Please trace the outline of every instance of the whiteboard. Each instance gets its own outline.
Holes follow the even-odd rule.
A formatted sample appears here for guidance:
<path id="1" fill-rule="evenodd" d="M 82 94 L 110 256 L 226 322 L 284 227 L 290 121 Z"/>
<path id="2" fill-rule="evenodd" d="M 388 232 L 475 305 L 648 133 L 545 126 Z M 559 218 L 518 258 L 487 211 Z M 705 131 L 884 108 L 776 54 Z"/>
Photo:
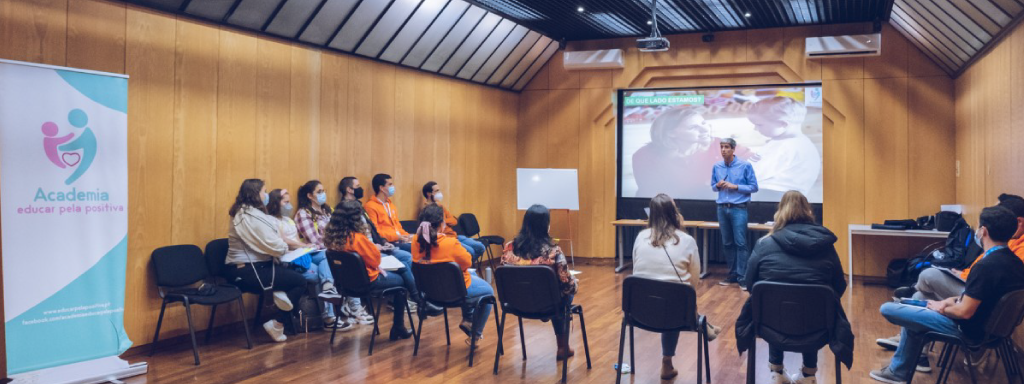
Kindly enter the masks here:
<path id="1" fill-rule="evenodd" d="M 576 169 L 542 169 L 521 168 L 517 170 L 517 205 L 519 210 L 525 210 L 535 204 L 540 204 L 550 209 L 560 209 L 579 210 L 578 176 Z"/>

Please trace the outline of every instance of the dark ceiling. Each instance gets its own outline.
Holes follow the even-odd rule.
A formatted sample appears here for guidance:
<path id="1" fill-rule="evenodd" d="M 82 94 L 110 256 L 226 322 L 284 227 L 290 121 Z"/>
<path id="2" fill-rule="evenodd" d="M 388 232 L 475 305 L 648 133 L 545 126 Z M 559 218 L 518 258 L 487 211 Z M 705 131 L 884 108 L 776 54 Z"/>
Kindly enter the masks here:
<path id="1" fill-rule="evenodd" d="M 887 21 L 893 0 L 658 0 L 658 29 L 664 34 L 794 26 L 800 25 Z M 514 19 L 526 26 L 556 39 L 577 40 L 646 35 L 650 33 L 651 0 L 469 0 L 483 8 Z"/>

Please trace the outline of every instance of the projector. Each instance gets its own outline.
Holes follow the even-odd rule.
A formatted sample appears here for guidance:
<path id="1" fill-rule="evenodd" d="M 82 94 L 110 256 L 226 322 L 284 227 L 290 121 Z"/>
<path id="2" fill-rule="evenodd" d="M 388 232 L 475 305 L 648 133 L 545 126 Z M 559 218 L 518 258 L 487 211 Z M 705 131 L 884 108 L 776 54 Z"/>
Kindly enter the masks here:
<path id="1" fill-rule="evenodd" d="M 657 52 L 668 51 L 670 44 L 668 39 L 663 37 L 658 37 L 654 37 L 642 38 L 637 40 L 637 46 L 640 52 Z"/>

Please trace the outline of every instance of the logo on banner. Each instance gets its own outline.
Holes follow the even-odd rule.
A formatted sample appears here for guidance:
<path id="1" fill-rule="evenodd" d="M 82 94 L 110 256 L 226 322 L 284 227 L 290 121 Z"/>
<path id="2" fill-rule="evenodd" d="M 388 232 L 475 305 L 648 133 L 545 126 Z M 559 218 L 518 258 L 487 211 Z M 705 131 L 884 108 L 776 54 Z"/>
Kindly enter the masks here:
<path id="1" fill-rule="evenodd" d="M 89 169 L 97 153 L 97 140 L 92 130 L 88 126 L 88 116 L 83 110 L 75 108 L 68 113 L 68 121 L 74 128 L 83 129 L 79 133 L 74 132 L 58 137 L 59 127 L 56 123 L 49 121 L 43 124 L 41 128 L 43 135 L 43 149 L 48 159 L 56 166 L 63 169 L 74 169 L 73 173 L 65 180 L 65 185 L 69 185 L 77 180 Z"/>

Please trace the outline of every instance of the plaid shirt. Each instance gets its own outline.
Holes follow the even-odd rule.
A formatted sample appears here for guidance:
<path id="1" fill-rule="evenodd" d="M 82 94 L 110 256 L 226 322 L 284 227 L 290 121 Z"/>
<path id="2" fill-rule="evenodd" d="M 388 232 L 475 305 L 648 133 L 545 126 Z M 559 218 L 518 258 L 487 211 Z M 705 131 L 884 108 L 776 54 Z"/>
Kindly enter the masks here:
<path id="1" fill-rule="evenodd" d="M 324 238 L 325 229 L 330 220 L 330 212 L 326 212 L 322 214 L 318 214 L 308 209 L 300 209 L 296 215 L 295 221 L 300 237 L 309 243 L 314 245 L 320 249 L 325 249 Z"/>

